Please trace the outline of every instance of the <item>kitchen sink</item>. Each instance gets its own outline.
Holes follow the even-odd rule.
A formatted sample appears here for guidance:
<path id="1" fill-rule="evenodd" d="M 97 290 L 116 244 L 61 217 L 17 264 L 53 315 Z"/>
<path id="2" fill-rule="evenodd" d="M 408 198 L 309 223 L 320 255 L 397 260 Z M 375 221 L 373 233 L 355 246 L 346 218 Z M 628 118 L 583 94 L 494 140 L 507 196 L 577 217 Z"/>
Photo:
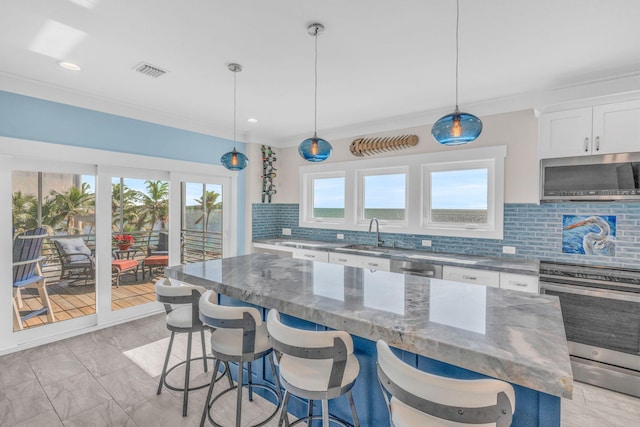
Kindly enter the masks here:
<path id="1" fill-rule="evenodd" d="M 365 253 L 374 254 L 379 255 L 393 251 L 393 248 L 377 247 L 373 245 L 353 244 L 355 245 L 349 245 L 338 249 L 343 250 Z"/>

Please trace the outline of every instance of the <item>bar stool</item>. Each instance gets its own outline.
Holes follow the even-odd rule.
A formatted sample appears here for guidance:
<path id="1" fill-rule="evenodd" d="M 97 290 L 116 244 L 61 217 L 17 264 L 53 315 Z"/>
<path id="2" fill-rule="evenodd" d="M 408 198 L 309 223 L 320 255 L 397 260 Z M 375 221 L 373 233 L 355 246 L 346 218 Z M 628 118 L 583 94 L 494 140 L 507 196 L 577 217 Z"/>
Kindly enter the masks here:
<path id="1" fill-rule="evenodd" d="M 421 371 L 408 365 L 395 356 L 386 342 L 377 340 L 378 364 L 377 371 L 378 377 L 389 412 L 391 426 L 402 427 L 418 426 L 473 425 L 504 427 L 511 425 L 515 400 L 514 388 L 508 383 L 495 379 L 486 379 L 464 380 L 444 377 Z"/>
<path id="2" fill-rule="evenodd" d="M 263 321 L 258 310 L 253 307 L 242 307 L 222 306 L 217 304 L 217 294 L 212 291 L 207 291 L 200 299 L 200 318 L 203 323 L 214 328 L 211 338 L 211 350 L 217 361 L 213 372 L 217 372 L 220 362 L 235 362 L 238 366 L 236 386 L 229 379 L 230 387 L 220 393 L 211 401 L 215 380 L 212 378 L 200 425 L 203 427 L 207 418 L 215 427 L 223 427 L 216 423 L 211 415 L 211 409 L 217 400 L 227 393 L 236 389 L 236 427 L 240 427 L 242 412 L 242 388 L 247 385 L 249 401 L 253 401 L 253 388 L 259 388 L 269 391 L 276 398 L 277 402 L 275 409 L 267 418 L 252 426 L 255 427 L 264 425 L 274 417 L 279 409 L 281 398 L 281 393 L 273 359 L 268 357 L 276 385 L 276 389 L 264 384 L 253 384 L 252 377 L 251 362 L 269 355 L 273 351 L 268 340 L 266 325 Z M 248 383 L 243 385 L 243 365 L 247 361 Z"/>
<path id="3" fill-rule="evenodd" d="M 323 427 L 329 427 L 330 420 L 344 426 L 350 426 L 347 422 L 329 414 L 328 409 L 328 400 L 347 394 L 355 426 L 359 427 L 359 423 L 351 390 L 359 373 L 359 363 L 354 353 L 353 340 L 349 334 L 343 331 L 309 331 L 292 328 L 281 323 L 279 312 L 273 308 L 268 314 L 267 321 L 270 342 L 276 354 L 280 354 L 279 365 L 280 381 L 285 389 L 282 411 L 278 426 L 284 422 L 291 426 L 315 419 L 322 419 Z M 309 400 L 309 415 L 289 424 L 287 412 L 287 405 L 291 394 Z M 322 416 L 314 416 L 311 411 L 313 400 L 322 400 Z"/>
<path id="4" fill-rule="evenodd" d="M 169 279 L 164 278 L 157 281 L 155 285 L 156 300 L 164 304 L 167 313 L 166 320 L 167 329 L 171 331 L 171 335 L 158 387 L 157 394 L 161 394 L 163 386 L 175 391 L 183 391 L 183 416 L 187 416 L 188 396 L 189 391 L 200 389 L 208 386 L 209 382 L 201 385 L 189 387 L 189 379 L 191 362 L 202 359 L 205 373 L 208 371 L 207 359 L 214 360 L 206 355 L 204 332 L 205 327 L 199 319 L 198 304 L 201 294 L 207 290 L 200 286 L 187 284 L 173 285 Z M 174 339 L 176 333 L 188 333 L 188 339 L 186 359 L 167 370 Z M 175 387 L 167 382 L 167 375 L 183 364 L 186 364 L 184 388 Z M 202 346 L 202 357 L 191 359 L 192 334 L 200 331 Z"/>

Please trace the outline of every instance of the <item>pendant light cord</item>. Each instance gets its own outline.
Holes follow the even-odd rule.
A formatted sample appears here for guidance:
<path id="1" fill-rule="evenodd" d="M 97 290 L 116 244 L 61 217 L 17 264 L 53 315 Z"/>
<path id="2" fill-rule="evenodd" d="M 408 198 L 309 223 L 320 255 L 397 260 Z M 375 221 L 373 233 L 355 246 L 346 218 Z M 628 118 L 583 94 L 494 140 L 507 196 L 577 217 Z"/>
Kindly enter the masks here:
<path id="1" fill-rule="evenodd" d="M 458 111 L 458 91 L 459 69 L 459 5 L 460 1 L 457 0 L 456 19 L 456 40 L 455 38 L 456 44 L 456 81 L 455 104 L 455 110 Z"/>
<path id="2" fill-rule="evenodd" d="M 233 137 L 234 145 L 236 142 L 236 103 L 237 95 L 236 97 L 237 79 L 237 71 L 234 71 L 234 90 L 233 94 L 234 98 L 233 107 L 234 111 L 233 116 Z"/>
<path id="3" fill-rule="evenodd" d="M 317 103 L 318 71 L 317 73 L 318 55 L 317 43 L 318 35 L 318 29 L 316 26 L 314 36 L 315 44 L 315 48 L 314 71 L 314 138 L 317 138 Z"/>

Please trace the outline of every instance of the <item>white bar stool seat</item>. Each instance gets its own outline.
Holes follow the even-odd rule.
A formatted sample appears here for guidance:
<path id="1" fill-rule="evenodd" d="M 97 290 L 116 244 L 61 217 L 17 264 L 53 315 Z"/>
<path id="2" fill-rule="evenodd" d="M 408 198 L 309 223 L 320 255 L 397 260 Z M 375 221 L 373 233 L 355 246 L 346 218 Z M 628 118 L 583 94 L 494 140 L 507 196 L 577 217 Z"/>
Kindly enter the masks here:
<path id="1" fill-rule="evenodd" d="M 349 334 L 343 331 L 312 331 L 302 330 L 285 325 L 281 322 L 279 312 L 273 308 L 268 314 L 267 321 L 270 342 L 279 357 L 279 368 L 280 380 L 285 390 L 283 405 L 279 426 L 286 420 L 287 426 L 322 418 L 323 427 L 329 427 L 329 422 L 333 421 L 344 426 L 350 426 L 347 422 L 330 415 L 328 411 L 328 400 L 347 394 L 355 426 L 360 426 L 351 390 L 359 373 L 360 368 L 358 360 L 354 354 L 353 340 Z M 293 424 L 288 424 L 287 405 L 291 394 L 309 400 L 309 416 L 296 420 Z M 322 400 L 322 417 L 312 415 L 313 400 Z"/>
<path id="2" fill-rule="evenodd" d="M 280 387 L 273 359 L 268 357 L 276 385 L 275 389 L 266 384 L 253 384 L 252 378 L 251 362 L 270 355 L 272 348 L 269 343 L 266 324 L 262 320 L 260 313 L 255 307 L 246 307 L 224 306 L 217 304 L 217 294 L 212 291 L 207 291 L 200 299 L 199 304 L 200 318 L 203 323 L 214 328 L 211 338 L 212 353 L 217 358 L 214 373 L 218 370 L 220 362 L 234 362 L 238 364 L 237 385 L 233 385 L 230 378 L 228 387 L 211 400 L 215 381 L 212 377 L 200 424 L 203 427 L 207 418 L 215 427 L 223 427 L 213 419 L 211 414 L 213 406 L 217 400 L 227 393 L 236 390 L 236 412 L 235 423 L 236 427 L 241 427 L 242 409 L 242 390 L 244 386 L 248 387 L 249 402 L 253 400 L 253 389 L 257 387 L 269 391 L 276 399 L 277 403 L 273 411 L 264 419 L 252 425 L 252 427 L 262 426 L 271 420 L 278 411 L 282 400 Z M 247 384 L 243 384 L 243 365 L 247 362 Z"/>
<path id="3" fill-rule="evenodd" d="M 377 343 L 378 363 L 378 378 L 390 413 L 390 426 L 395 427 L 423 427 L 430 426 L 439 427 L 460 426 L 505 427 L 511 425 L 515 400 L 515 391 L 509 383 L 495 379 L 484 379 L 466 380 L 449 378 L 424 372 L 406 364 L 393 353 L 386 342 L 380 339 Z"/>
<path id="4" fill-rule="evenodd" d="M 204 371 L 208 372 L 207 359 L 214 360 L 206 355 L 204 331 L 205 327 L 199 319 L 198 305 L 201 294 L 207 290 L 200 286 L 182 283 L 175 285 L 167 278 L 162 278 L 155 283 L 156 300 L 164 304 L 166 312 L 166 328 L 171 331 L 171 335 L 157 391 L 157 395 L 161 394 L 162 388 L 165 387 L 171 390 L 183 392 L 183 416 L 187 416 L 188 400 L 188 392 L 209 386 L 209 382 L 195 386 L 190 386 L 189 381 L 191 361 L 202 360 Z M 176 333 L 188 333 L 187 353 L 185 361 L 178 363 L 168 369 L 168 365 Z M 184 383 L 184 387 L 178 387 L 170 384 L 167 380 L 167 376 L 175 369 L 186 364 Z M 192 336 L 193 332 L 200 332 L 202 349 L 202 357 L 191 358 Z"/>

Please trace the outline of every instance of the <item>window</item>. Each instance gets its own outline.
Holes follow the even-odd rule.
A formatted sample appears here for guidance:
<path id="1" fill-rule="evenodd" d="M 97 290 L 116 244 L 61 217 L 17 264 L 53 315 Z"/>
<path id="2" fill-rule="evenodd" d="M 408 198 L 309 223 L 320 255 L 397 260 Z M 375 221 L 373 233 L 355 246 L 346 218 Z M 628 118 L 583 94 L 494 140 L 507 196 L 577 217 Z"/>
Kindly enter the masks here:
<path id="1" fill-rule="evenodd" d="M 506 154 L 506 146 L 495 146 L 412 155 L 304 166 L 300 168 L 300 227 L 320 228 L 342 230 L 367 231 L 371 218 L 380 219 L 380 231 L 384 233 L 394 233 L 499 239 L 503 238 L 504 188 L 504 161 Z"/>
<path id="2" fill-rule="evenodd" d="M 221 184 L 182 182 L 182 194 L 181 263 L 188 263 L 213 259 L 222 258 L 223 234 L 223 205 L 222 200 L 223 188 Z"/>
<path id="3" fill-rule="evenodd" d="M 309 221 L 330 222 L 344 222 L 345 214 L 345 179 L 344 175 L 338 174 L 311 174 L 306 177 L 307 195 L 310 200 L 305 211 L 305 216 Z"/>
<path id="4" fill-rule="evenodd" d="M 490 237 L 502 234 L 502 217 L 503 213 L 502 198 L 502 190 L 496 198 L 496 159 L 491 159 L 481 160 L 441 163 L 423 164 L 423 183 L 424 199 L 422 226 L 432 234 L 443 235 L 456 235 L 472 237 Z"/>
<path id="5" fill-rule="evenodd" d="M 381 170 L 373 170 L 362 171 L 359 173 L 360 189 L 360 205 L 359 214 L 360 222 L 367 222 L 373 218 L 399 224 L 406 222 L 407 216 L 406 211 L 407 173 L 396 170 L 383 169 Z"/>
<path id="6" fill-rule="evenodd" d="M 431 184 L 430 193 L 431 199 L 430 222 L 435 223 L 480 224 L 488 224 L 488 168 L 480 169 L 455 170 L 447 171 L 432 171 L 430 179 Z"/>

